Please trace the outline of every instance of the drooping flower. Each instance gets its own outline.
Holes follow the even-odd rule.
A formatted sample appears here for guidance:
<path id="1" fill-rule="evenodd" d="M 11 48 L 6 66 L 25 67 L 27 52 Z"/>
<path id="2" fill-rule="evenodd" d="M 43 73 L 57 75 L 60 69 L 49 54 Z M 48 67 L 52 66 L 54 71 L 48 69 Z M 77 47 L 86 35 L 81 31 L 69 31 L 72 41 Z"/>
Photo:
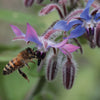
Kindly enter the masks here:
<path id="1" fill-rule="evenodd" d="M 81 14 L 80 16 L 75 19 L 74 19 L 68 23 L 65 22 L 67 21 L 62 20 L 55 24 L 54 29 L 59 29 L 60 28 L 64 31 L 69 31 L 72 27 L 76 25 L 75 29 L 71 31 L 71 33 L 69 37 L 68 36 L 69 40 L 71 38 L 76 38 L 84 34 L 85 33 L 87 33 L 88 36 L 92 36 L 90 35 L 94 36 L 95 32 L 94 34 L 95 31 L 94 31 L 97 24 L 100 20 L 100 13 L 97 11 L 100 9 L 95 10 L 90 14 L 89 15 L 89 11 L 91 4 L 95 1 L 93 0 L 89 0 L 84 10 Z"/>

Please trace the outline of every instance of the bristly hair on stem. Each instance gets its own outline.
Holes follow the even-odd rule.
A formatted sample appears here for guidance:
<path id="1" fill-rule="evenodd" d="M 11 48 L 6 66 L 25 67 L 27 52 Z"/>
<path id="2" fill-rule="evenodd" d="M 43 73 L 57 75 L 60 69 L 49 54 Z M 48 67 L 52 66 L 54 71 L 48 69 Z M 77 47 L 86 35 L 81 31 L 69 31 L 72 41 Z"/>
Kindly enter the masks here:
<path id="1" fill-rule="evenodd" d="M 46 82 L 45 76 L 41 76 L 39 79 L 35 88 L 33 87 L 26 95 L 24 100 L 34 100 L 34 97 L 41 92 Z"/>
<path id="2" fill-rule="evenodd" d="M 62 20 L 64 17 L 61 10 L 60 6 L 56 4 L 50 4 L 46 6 L 40 11 L 39 15 L 41 16 L 45 15 L 49 13 L 55 9 L 57 10 L 59 15 Z"/>

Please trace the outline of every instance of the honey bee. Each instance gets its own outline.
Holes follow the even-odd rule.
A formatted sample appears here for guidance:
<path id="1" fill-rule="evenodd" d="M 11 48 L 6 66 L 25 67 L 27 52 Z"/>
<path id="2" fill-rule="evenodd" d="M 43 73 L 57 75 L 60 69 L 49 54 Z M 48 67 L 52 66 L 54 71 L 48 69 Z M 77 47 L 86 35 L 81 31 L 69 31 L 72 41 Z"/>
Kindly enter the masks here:
<path id="1" fill-rule="evenodd" d="M 38 61 L 38 65 L 40 65 L 41 61 L 41 60 L 45 58 L 46 54 L 45 52 L 42 53 L 39 51 L 38 50 L 34 51 L 34 49 L 32 49 L 28 47 L 29 48 L 27 48 L 19 53 L 17 56 L 17 57 L 14 58 L 10 61 L 9 62 L 4 68 L 3 71 L 3 75 L 7 75 L 11 73 L 16 70 L 18 70 L 18 71 L 25 79 L 29 81 L 28 77 L 27 76 L 24 72 L 22 72 L 20 68 L 25 67 L 23 66 L 28 66 L 26 67 L 30 68 L 28 64 L 29 62 L 36 63 L 32 60 L 35 59 L 39 60 Z"/>

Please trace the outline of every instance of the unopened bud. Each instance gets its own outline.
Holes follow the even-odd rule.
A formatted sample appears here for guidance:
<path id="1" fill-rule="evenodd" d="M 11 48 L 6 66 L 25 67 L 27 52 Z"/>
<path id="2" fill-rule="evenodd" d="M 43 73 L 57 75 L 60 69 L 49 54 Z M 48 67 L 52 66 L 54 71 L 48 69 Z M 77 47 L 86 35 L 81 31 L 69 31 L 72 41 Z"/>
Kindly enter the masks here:
<path id="1" fill-rule="evenodd" d="M 92 49 L 96 47 L 96 43 L 94 42 L 89 42 L 89 44 Z"/>
<path id="2" fill-rule="evenodd" d="M 99 23 L 96 28 L 96 43 L 99 48 L 100 46 L 100 23 Z"/>
<path id="3" fill-rule="evenodd" d="M 46 71 L 47 76 L 47 80 L 51 81 L 51 80 L 55 79 L 57 72 L 58 68 L 57 70 L 57 59 L 56 55 L 52 55 L 54 56 L 50 56 L 52 57 L 50 58 L 47 66 L 47 71 L 46 69 L 47 73 Z"/>
<path id="4" fill-rule="evenodd" d="M 39 5 L 40 4 L 45 0 L 38 0 L 36 1 Z"/>
<path id="5" fill-rule="evenodd" d="M 62 5 L 67 3 L 67 0 L 59 0 L 59 4 L 61 4 Z"/>
<path id="6" fill-rule="evenodd" d="M 91 14 L 92 16 L 96 15 L 96 14 L 98 11 L 98 9 L 94 9 L 96 10 L 93 10 Z"/>
<path id="7" fill-rule="evenodd" d="M 24 3 L 26 7 L 32 6 L 32 5 L 34 2 L 34 0 L 24 0 Z"/>
<path id="8" fill-rule="evenodd" d="M 64 17 L 60 8 L 59 5 L 55 4 L 50 4 L 48 5 L 41 10 L 39 14 L 41 16 L 45 15 L 56 9 L 58 12 L 58 13 L 62 19 Z"/>
<path id="9" fill-rule="evenodd" d="M 71 89 L 73 85 L 75 76 L 75 69 L 76 71 L 75 66 L 71 60 L 71 59 L 68 58 L 68 61 L 64 64 L 63 69 L 63 85 L 64 85 L 66 89 Z"/>
<path id="10" fill-rule="evenodd" d="M 94 28 L 89 28 L 87 29 L 87 33 L 90 37 L 90 35 L 94 35 Z"/>

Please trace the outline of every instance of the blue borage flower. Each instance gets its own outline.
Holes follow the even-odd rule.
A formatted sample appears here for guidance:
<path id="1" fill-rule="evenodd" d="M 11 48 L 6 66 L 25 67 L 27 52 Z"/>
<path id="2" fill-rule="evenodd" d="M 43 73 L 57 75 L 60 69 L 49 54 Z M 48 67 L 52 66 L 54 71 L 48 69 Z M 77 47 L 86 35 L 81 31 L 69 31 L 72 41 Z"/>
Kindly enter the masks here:
<path id="1" fill-rule="evenodd" d="M 80 47 L 72 45 L 73 44 L 69 44 L 67 43 L 68 39 L 66 39 L 59 43 L 55 43 L 55 42 L 48 39 L 45 39 L 45 36 L 38 36 L 37 33 L 33 27 L 28 23 L 27 22 L 27 27 L 26 34 L 25 34 L 17 27 L 13 25 L 10 25 L 13 31 L 16 36 L 13 40 L 20 40 L 18 39 L 26 41 L 28 43 L 29 42 L 33 42 L 38 46 L 36 47 L 42 51 L 48 51 L 49 48 L 53 48 L 57 49 L 58 48 L 61 52 L 65 54 L 70 55 L 70 53 L 74 52 L 75 51 L 80 48 Z"/>
<path id="2" fill-rule="evenodd" d="M 67 24 L 67 22 L 63 20 L 60 21 L 55 24 L 53 28 L 55 29 L 59 29 L 64 31 L 68 31 L 75 25 L 77 25 L 73 31 L 72 29 L 70 36 L 68 37 L 69 39 L 72 38 L 76 38 L 84 34 L 85 33 L 87 33 L 89 35 L 94 35 L 94 29 L 96 26 L 96 25 L 100 20 L 100 14 L 97 9 L 94 13 L 95 14 L 90 13 L 92 14 L 89 14 L 89 10 L 91 5 L 94 1 L 95 0 L 89 0 L 84 10 L 81 14 L 80 17 L 71 21 Z"/>

